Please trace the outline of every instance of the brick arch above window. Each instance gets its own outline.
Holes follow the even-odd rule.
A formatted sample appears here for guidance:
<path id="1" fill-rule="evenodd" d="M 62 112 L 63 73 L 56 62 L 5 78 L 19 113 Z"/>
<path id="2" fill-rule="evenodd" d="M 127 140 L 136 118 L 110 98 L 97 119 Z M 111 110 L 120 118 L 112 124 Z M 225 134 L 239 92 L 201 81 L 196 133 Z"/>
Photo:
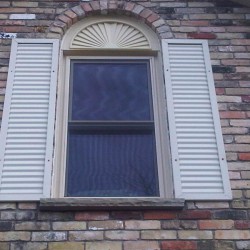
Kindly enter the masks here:
<path id="1" fill-rule="evenodd" d="M 117 51 L 126 51 L 130 50 L 139 53 L 147 51 L 147 52 L 151 51 L 154 54 L 161 50 L 160 39 L 159 40 L 155 32 L 143 23 L 136 21 L 136 19 L 125 16 L 109 15 L 104 16 L 100 15 L 96 16 L 90 16 L 76 23 L 67 30 L 62 39 L 61 48 L 66 54 L 69 53 L 84 51 L 89 51 L 109 50 L 108 54 Z"/>
<path id="2" fill-rule="evenodd" d="M 47 38 L 61 38 L 70 27 L 75 23 L 87 17 L 97 15 L 101 16 L 114 15 L 119 15 L 130 16 L 140 20 L 145 23 L 153 30 L 154 30 L 158 37 L 162 39 L 167 38 L 172 38 L 173 36 L 171 31 L 165 20 L 161 18 L 158 14 L 147 8 L 141 5 L 125 1 L 112 1 L 110 0 L 106 1 L 101 0 L 97 1 L 85 2 L 80 4 L 65 11 L 57 17 L 57 18 L 47 30 Z"/>

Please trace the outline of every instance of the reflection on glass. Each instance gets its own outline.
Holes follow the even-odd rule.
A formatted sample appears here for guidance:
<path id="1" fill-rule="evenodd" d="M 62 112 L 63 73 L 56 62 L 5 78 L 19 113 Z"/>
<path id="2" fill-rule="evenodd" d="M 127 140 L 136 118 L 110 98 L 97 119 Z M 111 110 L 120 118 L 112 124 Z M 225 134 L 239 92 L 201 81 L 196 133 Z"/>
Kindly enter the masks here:
<path id="1" fill-rule="evenodd" d="M 149 86 L 148 67 L 148 63 L 145 61 L 129 63 L 117 61 L 115 62 L 99 62 L 91 63 L 87 61 L 85 62 L 73 62 L 73 88 L 71 114 L 71 120 L 148 120 L 152 119 L 150 112 Z"/>
<path id="2" fill-rule="evenodd" d="M 65 195 L 75 197 L 146 197 L 159 196 L 159 191 L 155 141 L 150 80 L 150 69 L 148 60 L 115 60 L 111 61 L 97 60 L 73 60 L 71 64 L 71 78 L 69 115 L 70 119 L 68 126 L 67 167 Z"/>

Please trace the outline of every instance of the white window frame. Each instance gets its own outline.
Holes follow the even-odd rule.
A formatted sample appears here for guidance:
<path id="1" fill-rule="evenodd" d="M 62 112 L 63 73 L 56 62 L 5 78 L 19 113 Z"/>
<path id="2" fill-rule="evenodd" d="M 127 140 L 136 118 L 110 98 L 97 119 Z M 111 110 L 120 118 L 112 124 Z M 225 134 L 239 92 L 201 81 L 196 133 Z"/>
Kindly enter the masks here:
<path id="1" fill-rule="evenodd" d="M 54 176 L 52 190 L 52 197 L 58 197 L 63 198 L 65 191 L 66 159 L 67 151 L 68 115 L 70 72 L 70 64 L 71 60 L 104 60 L 102 59 L 111 60 L 138 60 L 140 59 L 149 60 L 150 64 L 150 68 L 152 91 L 155 130 L 156 150 L 157 160 L 158 180 L 159 184 L 160 198 L 173 198 L 173 186 L 172 177 L 170 152 L 167 128 L 166 107 L 166 103 L 164 91 L 163 77 L 163 72 L 161 72 L 161 67 L 159 67 L 159 61 L 157 57 L 149 56 L 140 56 L 136 57 L 126 56 L 69 56 L 64 57 L 64 66 L 62 68 L 60 80 L 65 79 L 61 83 L 62 87 L 58 88 L 57 116 L 56 123 L 55 147 Z M 121 197 L 125 199 L 129 197 Z"/>

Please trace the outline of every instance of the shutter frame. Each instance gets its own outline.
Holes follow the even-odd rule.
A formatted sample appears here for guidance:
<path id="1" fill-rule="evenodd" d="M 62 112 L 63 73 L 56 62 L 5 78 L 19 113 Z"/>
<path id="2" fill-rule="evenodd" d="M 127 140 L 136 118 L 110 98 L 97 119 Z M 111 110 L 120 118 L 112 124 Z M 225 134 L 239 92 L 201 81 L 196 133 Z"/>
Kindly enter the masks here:
<path id="1" fill-rule="evenodd" d="M 9 68 L 4 106 L 0 138 L 1 147 L 0 148 L 0 200 L 38 200 L 42 198 L 50 197 L 52 163 L 53 149 L 53 140 L 55 116 L 56 89 L 57 81 L 58 60 L 59 46 L 59 40 L 55 39 L 13 39 L 12 41 Z M 39 193 L 32 193 L 32 188 L 31 186 L 29 192 L 28 181 L 21 180 L 24 185 L 24 189 L 26 188 L 28 192 L 20 192 L 16 193 L 12 192 L 9 193 L 5 191 L 1 192 L 3 185 L 2 185 L 4 166 L 4 161 L 6 146 L 7 135 L 9 127 L 10 112 L 13 105 L 12 101 L 13 89 L 15 78 L 15 70 L 17 62 L 17 53 L 20 46 L 29 44 L 36 46 L 43 46 L 50 45 L 52 50 L 50 57 L 50 63 L 45 66 L 49 69 L 45 72 L 48 73 L 50 70 L 49 87 L 49 96 L 47 104 L 48 108 L 47 117 L 45 121 L 47 130 L 46 133 L 46 140 L 44 153 L 44 163 L 42 167 L 43 174 L 42 183 L 42 191 Z M 23 73 L 29 69 L 28 65 L 23 66 Z M 39 63 L 41 57 L 37 56 L 35 63 Z M 17 170 L 22 172 L 22 169 L 21 163 Z M 18 187 L 10 186 L 10 188 L 18 189 Z M 44 87 L 45 83 L 44 81 L 40 86 Z M 34 171 L 28 174 L 35 175 Z M 40 71 L 36 70 L 34 74 Z M 22 144 L 18 146 L 20 147 L 24 146 Z M 24 81 L 27 83 L 28 80 Z"/>
<path id="2" fill-rule="evenodd" d="M 166 92 L 168 115 L 170 138 L 174 184 L 174 192 L 176 198 L 183 198 L 191 200 L 227 200 L 232 199 L 232 195 L 230 185 L 225 152 L 221 128 L 217 102 L 210 59 L 208 45 L 207 41 L 201 40 L 179 40 L 175 39 L 171 40 L 167 39 L 163 39 L 162 42 L 163 55 L 164 71 Z M 179 136 L 176 128 L 177 125 L 175 115 L 174 96 L 173 92 L 174 80 L 171 74 L 171 56 L 169 48 L 172 45 L 176 46 L 191 45 L 201 45 L 203 52 L 204 66 L 208 88 L 209 94 L 210 106 L 212 113 L 213 123 L 219 161 L 219 168 L 221 172 L 221 179 L 223 190 L 222 192 L 209 193 L 204 190 L 200 192 L 201 187 L 197 187 L 196 192 L 185 192 L 185 188 L 183 188 L 183 181 L 181 177 L 184 172 L 181 168 L 180 158 L 183 156 L 178 150 L 177 136 Z M 201 163 L 199 171 L 203 172 Z M 194 183 L 195 181 L 195 176 L 192 176 Z"/>

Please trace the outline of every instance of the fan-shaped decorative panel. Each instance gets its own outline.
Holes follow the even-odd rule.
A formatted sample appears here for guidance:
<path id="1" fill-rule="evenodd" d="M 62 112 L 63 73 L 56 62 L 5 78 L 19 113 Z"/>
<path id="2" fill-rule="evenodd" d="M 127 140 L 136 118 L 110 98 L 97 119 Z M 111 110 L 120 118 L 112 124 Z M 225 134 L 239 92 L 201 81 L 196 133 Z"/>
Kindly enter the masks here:
<path id="1" fill-rule="evenodd" d="M 100 48 L 121 49 L 149 49 L 150 47 L 148 40 L 142 32 L 135 28 L 129 25 L 124 23 L 114 22 L 101 22 L 99 23 L 92 24 L 86 27 L 79 32 L 77 34 L 72 41 L 71 48 Z"/>

